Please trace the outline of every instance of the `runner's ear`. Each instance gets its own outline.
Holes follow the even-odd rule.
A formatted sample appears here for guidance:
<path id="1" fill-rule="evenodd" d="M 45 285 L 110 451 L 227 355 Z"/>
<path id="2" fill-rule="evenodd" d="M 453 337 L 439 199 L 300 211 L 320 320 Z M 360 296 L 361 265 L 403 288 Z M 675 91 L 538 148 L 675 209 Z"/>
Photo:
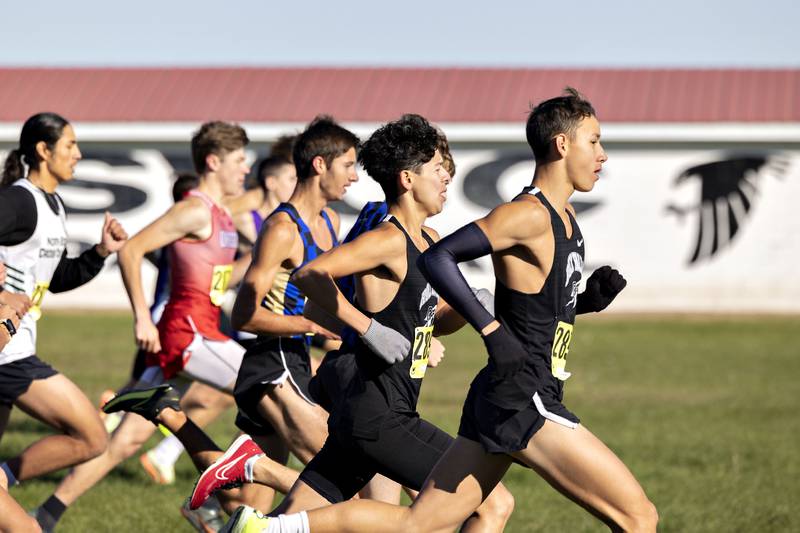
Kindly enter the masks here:
<path id="1" fill-rule="evenodd" d="M 315 156 L 312 161 L 312 167 L 314 170 L 315 174 L 320 175 L 324 173 L 327 169 L 327 165 L 324 158 L 321 156 Z"/>
<path id="2" fill-rule="evenodd" d="M 553 138 L 553 142 L 554 154 L 561 158 L 565 157 L 568 149 L 568 139 L 566 134 L 560 133 Z"/>
<path id="3" fill-rule="evenodd" d="M 219 168 L 220 162 L 220 157 L 217 155 L 212 153 L 207 155 L 205 160 L 206 166 L 206 170 L 211 171 L 215 171 Z"/>
<path id="4" fill-rule="evenodd" d="M 398 176 L 398 190 L 406 190 L 406 191 L 411 189 L 413 184 L 412 173 L 407 170 L 402 170 Z"/>

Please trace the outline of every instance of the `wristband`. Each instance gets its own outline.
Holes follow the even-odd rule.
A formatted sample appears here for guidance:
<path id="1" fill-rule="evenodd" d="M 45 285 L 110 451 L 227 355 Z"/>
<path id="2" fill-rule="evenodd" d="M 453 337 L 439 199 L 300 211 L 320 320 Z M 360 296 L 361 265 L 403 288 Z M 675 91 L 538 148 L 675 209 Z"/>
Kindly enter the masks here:
<path id="1" fill-rule="evenodd" d="M 10 318 L 8 318 L 0 322 L 5 327 L 9 334 L 9 335 L 13 337 L 17 332 L 17 330 Z"/>

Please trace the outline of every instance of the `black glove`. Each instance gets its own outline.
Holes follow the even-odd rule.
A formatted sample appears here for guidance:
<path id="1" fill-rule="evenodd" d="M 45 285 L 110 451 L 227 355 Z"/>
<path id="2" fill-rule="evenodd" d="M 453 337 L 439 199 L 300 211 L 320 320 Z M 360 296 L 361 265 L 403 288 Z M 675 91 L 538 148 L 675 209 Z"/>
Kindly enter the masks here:
<path id="1" fill-rule="evenodd" d="M 599 268 L 592 273 L 587 282 L 585 291 L 578 295 L 576 307 L 576 313 L 581 314 L 591 312 L 598 312 L 604 310 L 625 287 L 628 284 L 624 277 L 615 269 L 607 265 Z"/>
<path id="2" fill-rule="evenodd" d="M 497 374 L 501 376 L 509 376 L 519 371 L 524 365 L 526 357 L 526 352 L 520 342 L 501 325 L 497 329 L 485 336 L 483 338 L 490 360 L 494 365 Z"/>

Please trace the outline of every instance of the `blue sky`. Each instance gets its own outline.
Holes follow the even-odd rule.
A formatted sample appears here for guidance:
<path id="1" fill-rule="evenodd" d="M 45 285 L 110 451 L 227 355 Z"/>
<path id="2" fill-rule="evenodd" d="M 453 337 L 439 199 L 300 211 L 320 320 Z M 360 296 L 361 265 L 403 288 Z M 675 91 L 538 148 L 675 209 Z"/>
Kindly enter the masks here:
<path id="1" fill-rule="evenodd" d="M 800 3 L 786 0 L 752 2 L 740 0 L 605 1 L 601 2 L 564 1 L 472 2 L 408 0 L 401 2 L 308 0 L 290 2 L 244 1 L 219 2 L 174 0 L 123 2 L 80 1 L 72 3 L 37 3 L 16 1 L 2 5 L 3 28 L 0 32 L 0 66 L 150 66 L 183 65 L 234 66 L 304 65 L 429 66 L 689 67 L 800 67 Z"/>

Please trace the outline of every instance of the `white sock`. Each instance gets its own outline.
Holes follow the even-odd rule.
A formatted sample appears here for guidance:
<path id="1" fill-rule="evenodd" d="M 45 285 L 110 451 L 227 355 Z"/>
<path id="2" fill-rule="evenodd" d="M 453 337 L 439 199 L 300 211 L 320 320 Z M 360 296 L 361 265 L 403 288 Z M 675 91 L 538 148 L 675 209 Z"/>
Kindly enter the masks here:
<path id="1" fill-rule="evenodd" d="M 286 515 L 282 514 L 275 519 L 270 519 L 266 533 L 310 533 L 310 528 L 306 511 L 301 511 L 303 512 Z"/>
<path id="2" fill-rule="evenodd" d="M 0 465 L 0 469 L 2 469 L 7 479 L 9 488 L 18 484 L 17 479 L 11 471 L 6 462 L 4 462 Z"/>
<path id="3" fill-rule="evenodd" d="M 244 466 L 245 481 L 253 484 L 253 472 L 255 463 L 261 458 L 265 456 L 265 454 L 261 454 L 248 458 Z"/>
<path id="4" fill-rule="evenodd" d="M 174 465 L 183 451 L 184 451 L 184 447 L 175 435 L 170 435 L 162 440 L 152 451 L 157 463 L 164 464 Z"/>

